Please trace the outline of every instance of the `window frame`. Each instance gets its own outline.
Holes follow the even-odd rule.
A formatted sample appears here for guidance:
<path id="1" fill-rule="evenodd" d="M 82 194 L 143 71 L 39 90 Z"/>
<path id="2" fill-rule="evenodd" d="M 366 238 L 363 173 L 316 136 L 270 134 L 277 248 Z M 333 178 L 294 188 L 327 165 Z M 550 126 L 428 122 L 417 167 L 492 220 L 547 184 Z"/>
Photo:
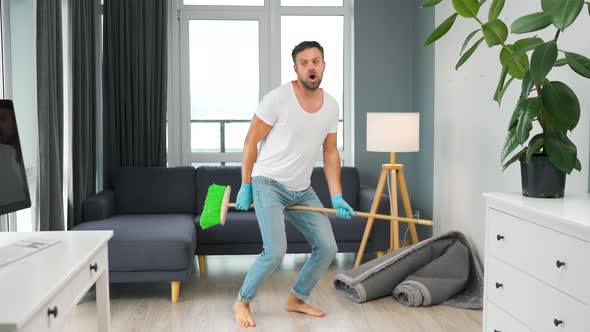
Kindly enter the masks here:
<path id="1" fill-rule="evenodd" d="M 3 99 L 7 98 L 12 95 L 11 87 L 12 87 L 10 71 L 10 42 L 9 1 L 0 1 L 0 61 L 2 61 L 0 73 L 2 81 L 2 91 L 0 91 L 1 97 Z M 11 227 L 15 228 L 16 224 L 16 213 L 11 213 L 6 215 L 0 215 L 0 232 L 9 231 Z"/>
<path id="2" fill-rule="evenodd" d="M 354 142 L 353 53 L 353 0 L 343 0 L 343 7 L 305 6 L 280 6 L 280 0 L 265 0 L 264 6 L 226 6 L 184 5 L 182 0 L 175 0 L 170 15 L 173 23 L 169 32 L 171 51 L 168 63 L 169 67 L 168 138 L 168 162 L 169 166 L 189 165 L 193 163 L 224 162 L 240 162 L 242 152 L 192 152 L 191 147 L 190 77 L 189 62 L 189 20 L 259 20 L 259 100 L 271 90 L 281 84 L 281 17 L 285 15 L 294 16 L 343 16 L 343 97 L 341 106 L 343 113 L 343 148 L 340 152 L 343 165 L 354 166 Z M 321 156 L 318 162 L 322 161 Z"/>

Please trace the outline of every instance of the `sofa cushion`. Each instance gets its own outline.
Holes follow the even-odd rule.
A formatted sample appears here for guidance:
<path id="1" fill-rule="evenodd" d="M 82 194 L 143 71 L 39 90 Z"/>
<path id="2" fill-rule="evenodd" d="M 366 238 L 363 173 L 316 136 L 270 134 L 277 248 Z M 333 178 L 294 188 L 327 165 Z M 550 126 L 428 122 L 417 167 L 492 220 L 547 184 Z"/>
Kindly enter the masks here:
<path id="1" fill-rule="evenodd" d="M 359 194 L 360 183 L 359 176 L 357 169 L 353 167 L 341 167 L 341 180 L 343 195 L 343 197 L 346 201 L 354 210 L 358 210 Z M 325 177 L 323 168 L 319 167 L 315 167 L 312 174 L 311 181 L 311 185 L 318 196 L 324 207 L 332 208 L 329 189 Z"/>
<path id="2" fill-rule="evenodd" d="M 251 211 L 245 212 L 236 212 L 228 211 L 225 224 L 223 225 L 219 225 L 202 230 L 198 224 L 201 216 L 196 217 L 197 229 L 197 236 L 199 239 L 199 244 L 241 243 L 260 243 L 262 240 L 255 212 Z"/>
<path id="3" fill-rule="evenodd" d="M 186 269 L 193 261 L 196 245 L 196 236 L 193 214 L 162 214 L 160 215 L 118 215 L 102 220 L 82 223 L 72 229 L 76 231 L 89 230 L 114 230 L 114 235 L 109 241 L 109 259 L 110 271 L 172 271 Z"/>
<path id="4" fill-rule="evenodd" d="M 241 166 L 201 166 L 196 169 L 196 203 L 197 214 L 201 214 L 208 189 L 211 184 L 223 185 L 224 186 L 230 185 L 232 189 L 230 198 L 230 202 L 235 202 L 238 191 L 241 185 Z"/>
<path id="5" fill-rule="evenodd" d="M 115 195 L 115 213 L 122 214 L 179 213 L 196 214 L 195 200 L 195 171 L 193 167 L 176 167 L 172 168 L 160 167 L 148 167 L 144 168 L 128 167 L 118 168 L 111 180 L 111 184 Z"/>
<path id="6" fill-rule="evenodd" d="M 202 166 L 197 168 L 196 172 L 197 192 L 197 214 L 201 214 L 208 188 L 211 184 L 228 185 L 232 186 L 232 190 L 230 198 L 230 202 L 235 202 L 236 197 L 241 184 L 241 167 L 237 166 Z M 357 169 L 353 167 L 341 167 L 341 180 L 344 199 L 350 204 L 353 209 L 358 210 L 360 181 Z M 311 180 L 311 185 L 322 203 L 326 208 L 332 208 L 331 203 L 329 189 L 324 174 L 323 168 L 319 167 L 315 167 L 312 173 Z"/>
<path id="7" fill-rule="evenodd" d="M 329 218 L 335 238 L 338 242 L 361 242 L 367 219 L 359 217 L 353 217 L 350 219 L 341 219 L 334 215 L 330 215 Z M 288 241 L 298 243 L 307 242 L 302 234 L 293 226 L 291 222 L 287 221 L 286 224 L 286 229 Z M 375 220 L 372 230 L 370 238 L 373 238 L 373 234 L 378 231 L 382 231 L 388 228 L 389 223 L 378 220 Z"/>

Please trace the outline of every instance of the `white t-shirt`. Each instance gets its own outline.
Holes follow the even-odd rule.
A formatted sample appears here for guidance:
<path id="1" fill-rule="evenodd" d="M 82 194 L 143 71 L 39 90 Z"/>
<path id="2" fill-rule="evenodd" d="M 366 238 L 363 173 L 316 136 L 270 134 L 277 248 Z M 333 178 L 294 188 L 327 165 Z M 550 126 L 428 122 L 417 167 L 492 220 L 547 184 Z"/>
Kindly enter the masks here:
<path id="1" fill-rule="evenodd" d="M 258 153 L 258 158 L 253 167 L 252 176 L 264 176 L 275 180 L 289 189 L 298 191 L 307 189 L 310 184 L 311 174 L 322 145 L 328 133 L 336 133 L 338 128 L 339 113 L 338 102 L 324 91 L 324 101 L 320 111 L 313 113 L 306 112 L 300 105 L 296 97 L 291 81 L 265 94 L 256 112 L 256 116 L 273 127 L 268 134 L 261 142 Z"/>

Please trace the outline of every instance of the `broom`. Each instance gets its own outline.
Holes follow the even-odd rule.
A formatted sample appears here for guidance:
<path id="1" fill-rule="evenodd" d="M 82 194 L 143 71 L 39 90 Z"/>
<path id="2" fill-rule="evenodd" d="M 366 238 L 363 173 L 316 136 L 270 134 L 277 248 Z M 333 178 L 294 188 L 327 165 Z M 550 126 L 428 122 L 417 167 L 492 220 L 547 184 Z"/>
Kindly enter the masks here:
<path id="1" fill-rule="evenodd" d="M 213 184 L 208 188 L 208 192 L 204 204 L 203 210 L 200 219 L 200 225 L 203 230 L 219 224 L 224 225 L 227 214 L 228 207 L 235 207 L 235 203 L 229 203 L 229 199 L 231 191 L 231 186 L 224 186 Z M 363 212 L 355 211 L 355 216 L 366 217 L 372 217 L 377 219 L 390 220 L 394 220 L 424 225 L 432 225 L 432 221 L 428 220 L 378 214 L 374 214 Z M 286 208 L 292 210 L 301 210 L 336 214 L 338 210 L 334 209 L 294 205 Z"/>

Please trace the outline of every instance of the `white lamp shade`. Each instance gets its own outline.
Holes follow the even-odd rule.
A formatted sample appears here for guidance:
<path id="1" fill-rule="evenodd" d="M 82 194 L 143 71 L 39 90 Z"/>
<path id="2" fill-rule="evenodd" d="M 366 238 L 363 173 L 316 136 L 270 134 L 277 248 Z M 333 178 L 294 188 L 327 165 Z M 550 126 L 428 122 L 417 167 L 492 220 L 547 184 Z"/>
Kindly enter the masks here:
<path id="1" fill-rule="evenodd" d="M 414 152 L 419 151 L 419 113 L 367 113 L 367 151 L 382 152 Z"/>

